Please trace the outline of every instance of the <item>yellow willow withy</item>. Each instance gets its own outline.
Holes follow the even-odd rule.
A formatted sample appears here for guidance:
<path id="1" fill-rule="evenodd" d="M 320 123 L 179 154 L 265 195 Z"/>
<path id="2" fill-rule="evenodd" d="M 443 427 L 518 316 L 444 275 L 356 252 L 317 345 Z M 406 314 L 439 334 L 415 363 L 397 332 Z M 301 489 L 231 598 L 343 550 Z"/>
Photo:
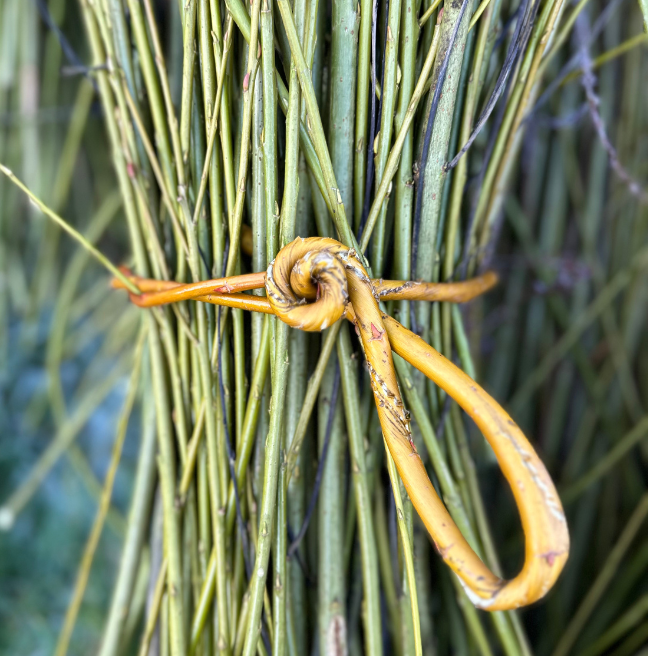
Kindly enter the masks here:
<path id="1" fill-rule="evenodd" d="M 298 238 L 280 251 L 265 273 L 256 273 L 191 284 L 131 278 L 143 293 L 130 298 L 139 306 L 146 307 L 190 299 L 273 314 L 294 328 L 319 332 L 344 316 L 354 324 L 362 344 L 385 442 L 414 506 L 430 534 L 442 558 L 458 576 L 474 605 L 490 611 L 511 609 L 531 603 L 543 597 L 555 582 L 568 557 L 569 537 L 563 509 L 554 484 L 531 444 L 507 413 L 477 383 L 428 344 L 379 309 L 379 300 L 416 300 L 465 302 L 491 288 L 498 280 L 492 271 L 467 282 L 442 284 L 414 282 L 371 280 L 354 252 L 337 241 L 325 238 Z M 508 581 L 494 575 L 471 548 L 436 493 L 413 442 L 392 359 L 392 350 L 427 376 L 453 398 L 475 422 L 492 447 L 504 475 L 510 485 L 519 511 L 526 540 L 524 565 L 519 575 Z M 265 286 L 267 297 L 252 296 L 241 292 Z"/>

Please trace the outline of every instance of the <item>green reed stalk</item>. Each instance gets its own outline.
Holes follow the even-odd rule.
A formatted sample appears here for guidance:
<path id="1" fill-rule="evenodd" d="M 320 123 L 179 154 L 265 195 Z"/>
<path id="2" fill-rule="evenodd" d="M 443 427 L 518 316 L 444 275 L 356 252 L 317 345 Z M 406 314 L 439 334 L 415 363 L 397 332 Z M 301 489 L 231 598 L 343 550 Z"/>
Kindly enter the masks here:
<path id="1" fill-rule="evenodd" d="M 390 151 L 392 133 L 397 102 L 398 69 L 399 42 L 401 14 L 401 0 L 390 0 L 389 9 L 383 67 L 383 86 L 381 90 L 381 119 L 375 163 L 375 171 L 376 185 L 379 185 L 383 177 L 388 155 Z M 377 276 L 382 276 L 384 265 L 388 197 L 383 205 L 375 228 L 372 255 L 372 268 Z"/>
<path id="2" fill-rule="evenodd" d="M 363 590 L 365 609 L 363 613 L 366 645 L 366 653 L 373 655 L 382 655 L 382 646 L 378 557 L 373 522 L 372 504 L 367 477 L 367 468 L 361 418 L 358 409 L 360 405 L 355 367 L 353 362 L 350 337 L 348 327 L 343 327 L 338 342 L 338 358 L 340 363 L 341 379 L 351 458 L 351 470 L 356 502 L 358 523 L 358 536 L 361 552 L 363 576 Z"/>
<path id="3" fill-rule="evenodd" d="M 118 466 L 120 462 L 128 424 L 139 388 L 141 365 L 143 357 L 144 330 L 143 328 L 137 344 L 131 377 L 127 394 L 118 423 L 111 459 L 105 479 L 99 506 L 91 531 L 86 544 L 72 598 L 67 610 L 65 618 L 55 651 L 56 656 L 64 656 L 67 652 L 78 614 L 86 588 L 91 568 L 109 507 Z"/>

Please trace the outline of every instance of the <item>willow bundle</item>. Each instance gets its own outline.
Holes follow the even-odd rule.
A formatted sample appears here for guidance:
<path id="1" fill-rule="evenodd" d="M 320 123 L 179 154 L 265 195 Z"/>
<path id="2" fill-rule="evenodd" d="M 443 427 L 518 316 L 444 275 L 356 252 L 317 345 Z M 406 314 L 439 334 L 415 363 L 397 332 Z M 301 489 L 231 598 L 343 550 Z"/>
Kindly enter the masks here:
<path id="1" fill-rule="evenodd" d="M 3 488 L 0 525 L 14 526 L 57 460 L 65 453 L 99 504 L 56 643 L 56 653 L 205 655 L 494 654 L 634 653 L 648 638 L 646 615 L 645 457 L 648 344 L 641 329 L 646 317 L 646 130 L 646 42 L 640 4 L 580 0 L 359 0 L 250 0 L 92 0 L 0 2 L 0 92 L 7 111 L 29 101 L 28 89 L 39 88 L 43 107 L 75 102 L 65 137 L 31 123 L 2 131 L 0 221 L 6 283 L 0 293 L 6 317 L 20 317 L 23 349 L 37 351 L 40 316 L 45 316 L 47 385 L 25 412 L 54 427 L 55 437 L 30 471 Z M 118 383 L 128 380 L 103 485 L 97 482 L 75 438 Z M 73 635 L 105 524 L 121 539 L 93 637 Z M 140 436 L 128 516 L 111 503 L 129 426 Z M 21 204 L 13 181 L 51 221 L 19 229 L 8 218 Z M 103 339 L 71 395 L 62 369 L 99 336 Z M 90 257 L 98 261 L 141 309 L 94 271 L 95 286 L 87 282 Z M 567 560 L 569 525 L 573 549 L 564 573 L 544 602 L 523 611 L 513 609 L 546 595 Z M 68 263 L 61 227 L 83 246 Z M 521 568 L 535 583 L 515 596 L 511 591 Z M 0 335 L 7 357 L 15 338 L 8 320 Z M 40 87 L 23 76 L 41 60 Z M 389 417 L 399 417 L 400 437 L 389 434 Z M 74 75 L 59 76 L 64 55 Z M 461 534 L 446 534 L 445 517 Z M 499 474 L 497 457 L 513 490 Z"/>

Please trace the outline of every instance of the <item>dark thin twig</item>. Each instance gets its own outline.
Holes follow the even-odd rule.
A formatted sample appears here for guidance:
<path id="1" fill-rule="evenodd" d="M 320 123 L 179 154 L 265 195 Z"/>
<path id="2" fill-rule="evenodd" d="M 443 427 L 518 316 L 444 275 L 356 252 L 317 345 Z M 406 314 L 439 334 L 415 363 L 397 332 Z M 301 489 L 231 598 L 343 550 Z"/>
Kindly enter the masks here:
<path id="1" fill-rule="evenodd" d="M 510 29 L 517 19 L 521 8 L 519 5 L 512 13 L 503 25 L 499 34 L 493 46 L 493 52 L 497 51 L 507 39 Z"/>
<path id="2" fill-rule="evenodd" d="M 418 178 L 416 182 L 416 198 L 413 231 L 411 266 L 412 273 L 416 276 L 416 269 L 418 250 L 418 236 L 420 225 L 423 192 L 425 179 L 425 171 L 427 163 L 433 127 L 451 55 L 469 0 L 463 0 L 459 15 L 450 38 L 442 64 L 440 68 L 428 117 L 421 157 L 418 166 Z"/>
<path id="3" fill-rule="evenodd" d="M 217 306 L 217 337 L 218 359 L 218 374 L 219 390 L 222 409 L 222 413 L 229 467 L 234 489 L 237 523 L 241 539 L 247 577 L 250 579 L 252 575 L 252 567 L 250 559 L 250 552 L 246 527 L 243 519 L 239 492 L 235 468 L 236 456 L 230 440 L 230 437 L 227 418 L 227 411 L 222 371 L 222 345 L 220 340 L 221 320 L 221 307 Z M 223 263 L 222 277 L 225 277 L 225 271 L 229 246 L 229 239 L 227 239 L 225 246 L 225 255 L 223 259 Z"/>
<path id="4" fill-rule="evenodd" d="M 422 336 L 422 327 L 419 327 L 416 320 L 415 303 L 409 303 L 409 307 L 410 323 L 412 332 L 413 332 L 419 336 Z"/>
<path id="5" fill-rule="evenodd" d="M 525 0 L 523 18 L 518 23 L 512 41 L 496 83 L 495 89 L 481 115 L 476 128 L 470 138 L 455 158 L 445 168 L 449 169 L 456 165 L 460 158 L 468 149 L 492 113 L 500 96 L 508 97 L 513 80 L 509 76 L 512 69 L 523 55 L 530 36 L 539 5 L 538 0 L 528 12 L 529 0 Z M 497 136 L 505 114 L 506 104 L 502 103 L 498 109 L 487 145 L 483 161 L 478 175 L 476 179 L 476 189 L 473 195 L 473 200 L 467 226 L 466 235 L 461 262 L 455 269 L 455 275 L 465 278 L 470 257 L 470 240 L 477 210 L 478 192 L 482 187 L 484 178 L 494 150 Z"/>
<path id="6" fill-rule="evenodd" d="M 49 9 L 45 0 L 35 0 L 36 6 L 44 22 L 50 31 L 52 31 L 56 37 L 66 58 L 71 66 L 76 70 L 85 75 L 90 80 L 96 92 L 98 90 L 96 82 L 90 73 L 92 69 L 84 65 L 82 61 L 70 44 L 69 42 L 50 14 Z"/>
<path id="7" fill-rule="evenodd" d="M 590 116 L 599 140 L 608 155 L 611 167 L 622 182 L 627 186 L 629 191 L 642 202 L 648 202 L 648 195 L 620 162 L 616 149 L 608 137 L 604 121 L 599 111 L 600 99 L 595 91 L 596 77 L 593 71 L 593 63 L 588 51 L 588 27 L 586 14 L 580 14 L 576 20 L 575 31 L 576 37 L 579 43 L 579 53 L 581 65 L 583 72 L 581 82 L 585 92 Z"/>
<path id="8" fill-rule="evenodd" d="M 62 77 L 72 77 L 80 75 L 84 75 L 87 76 L 91 73 L 102 71 L 108 71 L 108 67 L 104 64 L 105 65 L 89 66 L 82 65 L 80 66 L 75 65 L 63 66 L 60 72 Z"/>
<path id="9" fill-rule="evenodd" d="M 533 107 L 524 118 L 524 122 L 530 120 L 537 112 L 540 108 L 544 106 L 558 89 L 562 83 L 573 70 L 577 68 L 580 57 L 580 53 L 576 52 L 561 69 L 557 76 L 553 79 L 546 89 L 538 99 Z M 591 45 L 600 35 L 624 0 L 612 0 L 603 10 L 595 22 L 591 32 L 587 39 L 587 45 Z"/>
<path id="10" fill-rule="evenodd" d="M 575 127 L 588 112 L 588 107 L 587 103 L 583 103 L 580 107 L 561 116 L 555 116 L 539 114 L 534 121 L 538 125 L 553 130 L 558 130 Z"/>
<path id="11" fill-rule="evenodd" d="M 317 470 L 314 487 L 309 501 L 308 508 L 300 529 L 298 533 L 292 541 L 287 553 L 287 557 L 289 560 L 298 548 L 305 535 L 315 509 L 319 493 L 330 442 L 335 409 L 339 390 L 340 380 L 340 368 L 339 361 L 336 365 L 334 380 L 331 395 L 324 442 Z"/>
<path id="12" fill-rule="evenodd" d="M 387 40 L 386 28 L 385 31 L 385 46 L 383 50 L 383 54 L 381 76 L 381 99 L 377 113 L 376 108 L 376 65 L 377 21 L 378 1 L 374 0 L 373 6 L 372 23 L 372 43 L 371 108 L 370 129 L 368 141 L 366 145 L 367 153 L 367 167 L 365 183 L 365 197 L 362 215 L 357 234 L 358 240 L 364 229 L 370 209 L 371 203 L 371 194 L 373 182 L 375 162 L 374 159 L 374 144 L 376 132 L 376 127 L 379 123 L 382 109 L 382 92 L 384 89 L 384 73 L 385 53 Z M 389 0 L 386 0 L 386 16 L 385 20 L 388 24 L 388 10 Z"/>
<path id="13" fill-rule="evenodd" d="M 294 556 L 298 563 L 307 583 L 312 586 L 316 585 L 316 579 L 310 571 L 307 566 L 300 553 L 299 549 L 297 549 Z M 295 537 L 289 525 L 288 524 L 287 529 L 288 538 L 291 545 L 294 541 Z"/>
<path id="14" fill-rule="evenodd" d="M 501 104 L 498 110 L 489 139 L 480 171 L 477 177 L 468 184 L 475 187 L 470 215 L 468 222 L 461 263 L 455 270 L 463 280 L 466 276 L 468 265 L 471 259 L 470 248 L 470 241 L 476 216 L 476 212 L 479 194 L 478 193 L 482 186 L 488 166 L 491 160 L 500 126 L 503 121 L 506 104 Z M 624 0 L 613 0 L 604 10 L 597 20 L 592 34 L 598 35 L 609 21 L 615 10 Z M 543 98 L 549 99 L 551 84 L 536 105 L 520 124 L 520 128 L 530 119 L 535 111 L 544 104 Z M 484 266 L 488 266 L 493 250 L 492 244 L 489 252 L 484 259 Z M 565 77 L 571 71 L 572 65 L 571 61 L 563 69 Z M 509 78 L 505 95 L 509 96 L 509 89 L 513 80 Z M 579 55 L 574 55 L 573 62 L 577 63 Z M 494 237 L 498 232 L 497 227 L 493 232 Z M 492 239 L 491 244 L 495 243 L 496 239 Z M 474 252 L 473 257 L 478 255 Z"/>
<path id="15" fill-rule="evenodd" d="M 464 145 L 454 158 L 444 166 L 446 171 L 455 167 L 461 158 L 469 149 L 491 115 L 507 84 L 508 77 L 516 64 L 524 52 L 534 24 L 540 2 L 536 0 L 531 6 L 531 0 L 524 0 L 521 6 L 522 19 L 518 21 L 512 40 L 492 93 L 480 115 L 470 136 Z"/>
<path id="16" fill-rule="evenodd" d="M 460 277 L 460 279 L 465 279 L 469 262 L 471 258 L 470 253 L 470 245 L 472 232 L 476 217 L 477 206 L 479 199 L 479 192 L 482 188 L 484 179 L 493 154 L 498 134 L 505 115 L 506 104 L 502 103 L 499 107 L 495 117 L 490 136 L 486 147 L 482 164 L 478 176 L 467 184 L 475 185 L 472 199 L 471 208 L 466 230 L 462 258 L 455 271 Z M 513 82 L 513 78 L 508 78 L 506 94 L 508 97 L 510 87 Z"/>
<path id="17" fill-rule="evenodd" d="M 444 434 L 445 430 L 445 424 L 450 411 L 451 399 L 450 395 L 446 394 L 444 398 L 444 401 L 439 420 L 438 424 L 435 430 L 438 441 L 439 440 L 443 439 Z"/>
<path id="18" fill-rule="evenodd" d="M 206 255 L 202 247 L 198 243 L 198 250 L 204 266 L 206 271 L 208 272 L 211 270 L 208 264 Z"/>

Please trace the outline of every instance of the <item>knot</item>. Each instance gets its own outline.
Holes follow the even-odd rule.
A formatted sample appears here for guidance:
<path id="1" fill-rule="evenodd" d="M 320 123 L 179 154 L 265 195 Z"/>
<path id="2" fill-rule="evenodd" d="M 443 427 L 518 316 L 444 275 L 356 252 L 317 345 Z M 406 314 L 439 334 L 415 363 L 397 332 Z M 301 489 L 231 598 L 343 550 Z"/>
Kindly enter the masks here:
<path id="1" fill-rule="evenodd" d="M 317 331 L 324 330 L 346 315 L 349 299 L 347 272 L 352 271 L 369 280 L 366 272 L 355 255 L 355 251 L 332 239 L 324 238 L 299 238 L 282 248 L 268 268 L 265 283 L 268 299 L 275 314 L 283 321 L 292 327 L 307 331 Z"/>

